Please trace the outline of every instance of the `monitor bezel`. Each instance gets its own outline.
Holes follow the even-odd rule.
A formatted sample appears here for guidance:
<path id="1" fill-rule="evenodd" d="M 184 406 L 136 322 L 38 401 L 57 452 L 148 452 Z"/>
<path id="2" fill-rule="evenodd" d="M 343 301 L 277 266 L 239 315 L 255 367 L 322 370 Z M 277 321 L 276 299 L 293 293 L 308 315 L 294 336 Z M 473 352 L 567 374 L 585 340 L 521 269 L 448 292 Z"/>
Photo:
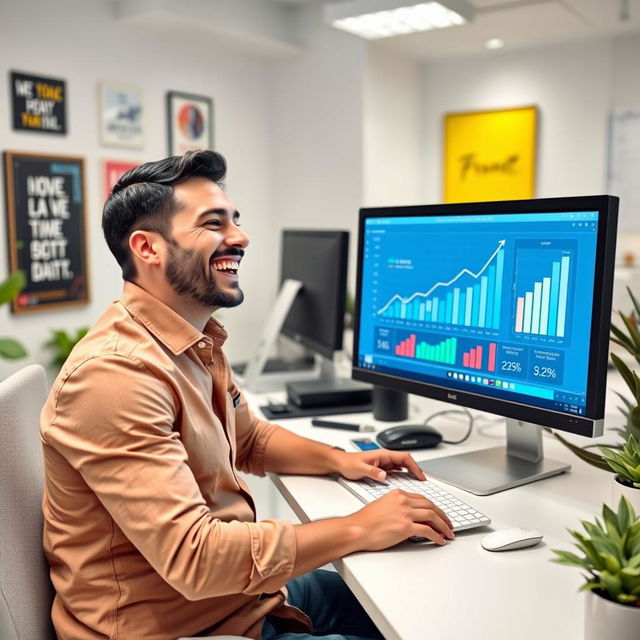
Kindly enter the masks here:
<path id="1" fill-rule="evenodd" d="M 295 331 L 287 325 L 287 317 L 283 323 L 280 333 L 326 358 L 332 360 L 334 352 L 342 350 L 346 304 L 347 276 L 348 265 L 349 231 L 345 230 L 309 229 L 283 229 L 281 239 L 281 255 L 283 255 L 286 237 L 288 236 L 295 240 L 296 237 L 307 237 L 311 236 L 323 238 L 335 238 L 339 241 L 338 258 L 339 281 L 337 285 L 337 306 L 333 329 L 336 339 L 333 344 L 323 343 L 306 334 Z M 283 281 L 283 260 L 280 262 L 280 285 Z"/>
<path id="2" fill-rule="evenodd" d="M 352 363 L 352 377 L 357 380 L 442 401 L 488 412 L 498 415 L 591 437 L 601 435 L 604 416 L 613 277 L 615 258 L 618 206 L 618 197 L 606 195 L 463 203 L 361 208 L 359 213 L 356 287 Z M 597 237 L 592 322 L 585 416 L 570 414 L 430 383 L 412 380 L 360 367 L 358 362 L 360 331 L 361 295 L 363 272 L 364 227 L 367 219 L 381 217 L 426 216 L 456 216 L 486 214 L 497 215 L 520 213 L 542 213 L 598 210 L 599 216 Z"/>

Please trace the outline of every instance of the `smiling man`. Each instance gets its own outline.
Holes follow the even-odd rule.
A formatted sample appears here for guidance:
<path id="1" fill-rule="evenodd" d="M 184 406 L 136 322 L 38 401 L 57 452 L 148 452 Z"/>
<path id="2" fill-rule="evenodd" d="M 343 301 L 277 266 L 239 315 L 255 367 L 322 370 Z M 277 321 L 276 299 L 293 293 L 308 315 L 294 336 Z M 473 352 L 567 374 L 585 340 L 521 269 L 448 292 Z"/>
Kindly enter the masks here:
<path id="1" fill-rule="evenodd" d="M 313 570 L 353 551 L 384 549 L 417 534 L 440 544 L 453 537 L 450 520 L 423 496 L 394 491 L 350 516 L 297 525 L 284 521 L 256 521 L 254 501 L 237 470 L 262 475 L 267 471 L 317 475 L 338 473 L 350 478 L 384 478 L 387 469 L 404 467 L 424 480 L 418 465 L 406 453 L 385 451 L 346 453 L 295 435 L 254 416 L 231 378 L 222 348 L 227 332 L 211 315 L 217 308 L 237 306 L 244 299 L 237 274 L 249 240 L 239 225 L 239 214 L 220 185 L 226 171 L 223 157 L 211 151 L 198 151 L 141 166 L 125 174 L 114 188 L 102 214 L 105 238 L 123 272 L 124 292 L 73 351 L 56 380 L 42 414 L 41 431 L 45 459 L 44 544 L 56 593 L 52 614 L 59 640 L 173 640 L 182 636 L 233 634 L 268 640 L 318 637 L 337 638 L 381 638 L 379 633 L 336 573 Z"/>

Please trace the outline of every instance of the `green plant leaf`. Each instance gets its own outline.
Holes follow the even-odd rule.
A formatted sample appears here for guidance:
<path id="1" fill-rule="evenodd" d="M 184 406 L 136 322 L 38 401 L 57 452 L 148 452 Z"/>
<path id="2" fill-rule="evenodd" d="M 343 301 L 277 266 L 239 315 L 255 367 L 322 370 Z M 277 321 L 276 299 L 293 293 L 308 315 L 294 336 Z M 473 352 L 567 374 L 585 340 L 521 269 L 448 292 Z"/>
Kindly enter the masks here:
<path id="1" fill-rule="evenodd" d="M 20 291 L 24 288 L 25 282 L 25 277 L 23 271 L 15 271 L 5 280 L 0 285 L 0 304 L 10 303 Z"/>
<path id="2" fill-rule="evenodd" d="M 627 287 L 627 291 L 632 300 L 633 303 L 635 308 L 635 314 L 640 317 L 640 305 L 638 301 L 631 290 L 630 287 Z"/>
<path id="3" fill-rule="evenodd" d="M 613 472 L 611 468 L 603 456 L 584 450 L 584 449 L 573 444 L 554 431 L 547 428 L 546 430 L 550 433 L 565 446 L 581 459 L 590 464 L 605 471 Z"/>
<path id="4" fill-rule="evenodd" d="M 15 340 L 8 338 L 0 338 L 0 357 L 13 360 L 27 356 L 27 352 L 21 344 Z"/>
<path id="5" fill-rule="evenodd" d="M 628 316 L 620 312 L 620 316 L 624 323 L 627 329 L 630 338 L 635 348 L 635 354 L 640 350 L 640 332 L 638 331 L 637 322 L 634 314 Z"/>
<path id="6" fill-rule="evenodd" d="M 634 395 L 635 398 L 635 381 L 633 377 L 632 373 L 628 366 L 616 354 L 612 353 L 611 358 L 617 370 L 619 371 L 625 382 Z"/>

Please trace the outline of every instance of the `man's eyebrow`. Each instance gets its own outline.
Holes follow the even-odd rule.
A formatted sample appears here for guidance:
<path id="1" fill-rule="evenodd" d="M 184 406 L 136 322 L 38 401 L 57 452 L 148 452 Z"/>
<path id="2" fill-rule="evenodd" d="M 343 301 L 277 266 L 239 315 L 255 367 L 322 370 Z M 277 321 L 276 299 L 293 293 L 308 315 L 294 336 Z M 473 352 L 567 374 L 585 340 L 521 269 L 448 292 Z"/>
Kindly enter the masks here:
<path id="1" fill-rule="evenodd" d="M 230 212 L 233 219 L 236 220 L 241 216 L 237 210 L 232 210 L 224 208 L 213 208 L 205 211 L 199 214 L 198 219 L 199 220 L 209 215 L 215 214 L 216 215 L 222 215 L 227 216 Z"/>

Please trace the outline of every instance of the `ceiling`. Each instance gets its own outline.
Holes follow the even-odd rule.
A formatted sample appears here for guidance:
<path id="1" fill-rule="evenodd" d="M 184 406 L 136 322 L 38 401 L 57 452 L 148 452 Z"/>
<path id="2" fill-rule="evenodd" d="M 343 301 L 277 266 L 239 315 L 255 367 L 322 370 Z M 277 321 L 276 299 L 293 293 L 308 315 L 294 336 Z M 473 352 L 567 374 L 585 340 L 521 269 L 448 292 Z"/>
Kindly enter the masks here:
<path id="1" fill-rule="evenodd" d="M 501 38 L 505 43 L 505 50 L 518 49 L 575 39 L 604 37 L 640 30 L 640 0 L 466 0 L 477 9 L 472 23 L 459 27 L 405 35 L 377 41 L 375 46 L 403 52 L 411 57 L 421 59 L 466 55 L 486 51 L 485 43 L 489 38 Z M 271 0 L 277 4 L 295 6 L 323 4 L 321 0 Z"/>
<path id="2" fill-rule="evenodd" d="M 498 55 L 503 51 L 543 46 L 550 44 L 588 38 L 600 38 L 640 31 L 640 0 L 466 0 L 477 9 L 473 22 L 460 26 L 410 34 L 374 41 L 373 46 L 394 51 L 418 61 L 475 54 Z M 271 57 L 297 55 L 305 46 L 296 30 L 294 16 L 301 11 L 308 11 L 314 20 L 321 21 L 322 0 L 173 0 L 111 0 L 116 18 L 135 26 L 178 36 L 182 34 L 194 46 L 207 34 L 215 34 L 218 40 Z M 490 38 L 501 38 L 505 44 L 503 49 L 488 52 L 484 44 Z M 344 37 L 356 37 L 344 33 Z"/>

